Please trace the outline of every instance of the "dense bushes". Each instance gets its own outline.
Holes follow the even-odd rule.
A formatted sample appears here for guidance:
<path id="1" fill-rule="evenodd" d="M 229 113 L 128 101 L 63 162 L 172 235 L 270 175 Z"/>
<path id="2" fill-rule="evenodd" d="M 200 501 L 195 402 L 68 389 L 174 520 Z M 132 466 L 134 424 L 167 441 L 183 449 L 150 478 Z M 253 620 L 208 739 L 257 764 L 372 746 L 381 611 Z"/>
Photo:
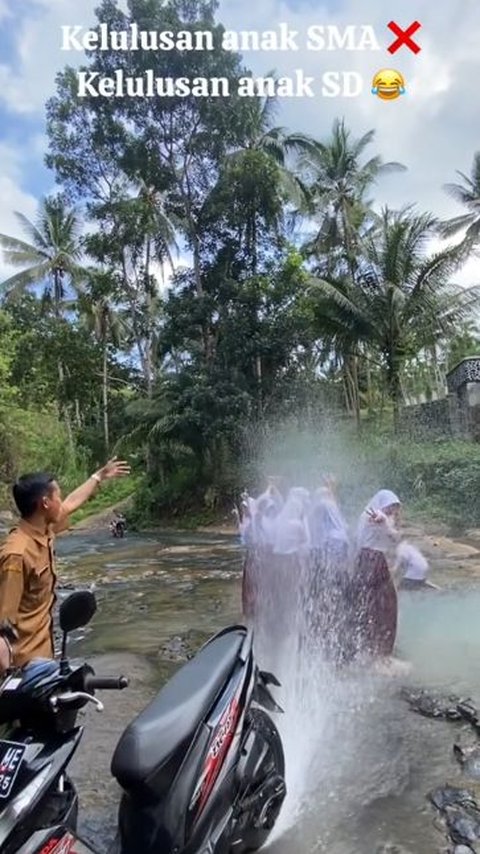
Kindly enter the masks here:
<path id="1" fill-rule="evenodd" d="M 50 409 L 26 409 L 12 403 L 7 406 L 0 407 L 0 501 L 3 507 L 10 505 L 10 486 L 17 476 L 25 472 L 42 470 L 50 472 L 58 477 L 67 488 L 77 485 L 86 475 L 86 465 L 80 453 L 71 450 L 66 431 L 55 412 Z"/>
<path id="2" fill-rule="evenodd" d="M 417 444 L 411 443 L 394 445 L 390 452 L 390 462 L 384 461 L 386 465 L 385 472 L 391 471 L 390 482 L 406 500 L 412 501 L 429 516 L 436 517 L 448 523 L 458 530 L 480 526 L 480 446 L 470 442 L 449 441 Z"/>

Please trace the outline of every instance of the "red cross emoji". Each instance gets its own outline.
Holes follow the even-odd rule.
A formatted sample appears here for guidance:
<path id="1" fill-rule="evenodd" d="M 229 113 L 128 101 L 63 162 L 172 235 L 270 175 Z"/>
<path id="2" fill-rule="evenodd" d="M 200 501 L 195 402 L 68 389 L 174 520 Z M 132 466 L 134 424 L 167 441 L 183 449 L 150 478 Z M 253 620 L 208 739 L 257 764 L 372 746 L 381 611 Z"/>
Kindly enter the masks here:
<path id="1" fill-rule="evenodd" d="M 421 50 L 420 46 L 415 43 L 411 37 L 415 33 L 421 28 L 421 24 L 417 21 L 414 21 L 406 30 L 402 30 L 396 22 L 392 21 L 388 24 L 388 27 L 398 38 L 388 47 L 388 51 L 393 55 L 400 47 L 404 46 L 408 47 L 413 53 L 418 54 Z"/>

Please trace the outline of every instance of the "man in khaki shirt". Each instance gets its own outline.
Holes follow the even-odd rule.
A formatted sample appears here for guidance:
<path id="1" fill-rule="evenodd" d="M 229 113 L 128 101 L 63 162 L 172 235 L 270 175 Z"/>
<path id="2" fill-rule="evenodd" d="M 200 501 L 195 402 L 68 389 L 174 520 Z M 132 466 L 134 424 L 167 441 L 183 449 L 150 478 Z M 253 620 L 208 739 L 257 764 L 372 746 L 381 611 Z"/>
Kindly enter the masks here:
<path id="1" fill-rule="evenodd" d="M 109 462 L 66 498 L 62 500 L 60 487 L 53 476 L 43 473 L 22 476 L 13 487 L 13 496 L 21 517 L 19 524 L 8 535 L 0 550 L 0 621 L 9 620 L 18 633 L 18 639 L 11 649 L 8 641 L 0 636 L 0 675 L 12 664 L 20 666 L 37 657 L 50 658 L 54 657 L 52 612 L 55 601 L 55 579 L 54 536 L 69 527 L 69 516 L 86 502 L 104 480 L 124 476 L 130 473 L 128 464 L 115 459 Z"/>

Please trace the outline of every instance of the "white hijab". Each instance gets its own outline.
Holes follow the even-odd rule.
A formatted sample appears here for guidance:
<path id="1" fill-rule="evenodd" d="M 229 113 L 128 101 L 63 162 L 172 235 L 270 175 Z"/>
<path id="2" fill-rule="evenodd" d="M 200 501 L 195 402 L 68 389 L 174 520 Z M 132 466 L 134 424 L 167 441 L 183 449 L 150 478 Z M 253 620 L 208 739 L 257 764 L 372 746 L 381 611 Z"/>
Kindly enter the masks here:
<path id="1" fill-rule="evenodd" d="M 392 505 L 400 505 L 401 503 L 397 495 L 393 492 L 386 489 L 382 489 L 377 492 L 367 506 L 367 507 L 376 511 L 383 511 L 388 507 Z"/>
<path id="2" fill-rule="evenodd" d="M 254 545 L 254 522 L 256 511 L 256 501 L 246 493 L 242 493 L 242 497 L 240 517 L 238 524 L 241 541 L 243 545 L 250 546 Z"/>
<path id="3" fill-rule="evenodd" d="M 348 544 L 348 531 L 346 523 L 338 506 L 331 494 L 326 488 L 321 488 L 316 491 L 313 499 L 309 522 L 311 545 L 314 548 L 320 548 L 327 542 L 333 540 L 342 541 Z"/>
<path id="4" fill-rule="evenodd" d="M 275 540 L 276 526 L 278 515 L 278 504 L 268 490 L 257 499 L 254 526 L 254 536 L 256 544 L 260 546 L 273 546 Z"/>
<path id="5" fill-rule="evenodd" d="M 370 509 L 378 512 L 382 512 L 388 507 L 395 504 L 400 505 L 401 503 L 397 495 L 389 490 L 383 489 L 376 493 L 361 515 L 357 530 L 357 549 L 367 548 L 378 551 L 386 552 L 390 551 L 398 536 L 390 517 L 386 517 L 384 521 L 378 523 L 372 519 L 367 511 Z"/>
<path id="6" fill-rule="evenodd" d="M 408 542 L 404 541 L 398 546 L 396 554 L 398 567 L 402 570 L 403 578 L 416 581 L 424 582 L 429 570 L 429 565 L 427 560 L 418 549 Z"/>
<path id="7" fill-rule="evenodd" d="M 309 535 L 306 523 L 306 502 L 309 495 L 307 490 L 291 489 L 283 508 L 276 520 L 274 543 L 274 554 L 291 554 L 309 547 Z"/>

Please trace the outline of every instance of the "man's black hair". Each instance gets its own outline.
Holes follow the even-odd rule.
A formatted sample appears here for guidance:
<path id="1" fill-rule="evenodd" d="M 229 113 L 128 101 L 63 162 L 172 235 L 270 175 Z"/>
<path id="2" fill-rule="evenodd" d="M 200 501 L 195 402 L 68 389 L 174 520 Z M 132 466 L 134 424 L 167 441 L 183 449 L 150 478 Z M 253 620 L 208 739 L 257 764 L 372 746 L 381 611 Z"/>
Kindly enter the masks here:
<path id="1" fill-rule="evenodd" d="M 56 477 L 46 472 L 40 472 L 26 474 L 19 477 L 12 489 L 14 501 L 22 518 L 28 519 L 35 513 L 39 499 L 50 493 L 51 489 L 52 483 L 56 481 Z"/>

